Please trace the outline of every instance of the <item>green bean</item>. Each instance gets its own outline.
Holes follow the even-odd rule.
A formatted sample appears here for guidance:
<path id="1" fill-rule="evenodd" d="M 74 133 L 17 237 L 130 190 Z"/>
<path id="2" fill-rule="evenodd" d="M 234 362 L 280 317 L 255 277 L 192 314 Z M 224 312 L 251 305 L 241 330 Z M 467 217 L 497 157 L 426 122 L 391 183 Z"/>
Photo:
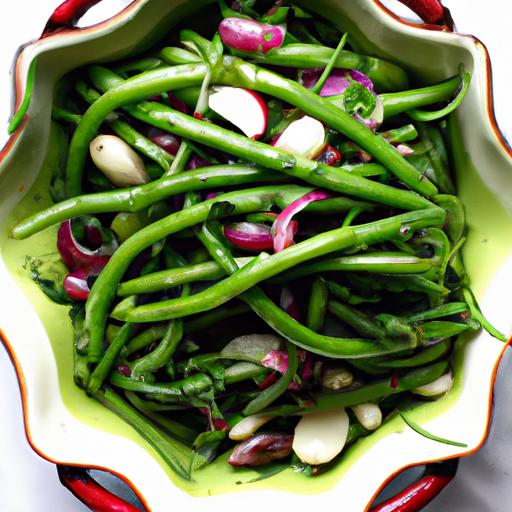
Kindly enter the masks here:
<path id="1" fill-rule="evenodd" d="M 132 333 L 133 333 L 134 325 L 130 324 L 124 324 L 114 338 L 112 342 L 90 376 L 87 385 L 87 392 L 93 395 L 99 390 L 103 383 L 107 378 L 112 369 L 119 354 L 128 341 Z"/>
<path id="2" fill-rule="evenodd" d="M 187 445 L 191 445 L 193 441 L 197 436 L 197 432 L 180 422 L 173 420 L 170 418 L 152 410 L 152 404 L 148 406 L 148 402 L 139 397 L 133 392 L 128 391 L 124 393 L 126 397 L 132 405 L 146 416 L 164 428 L 171 436 Z"/>
<path id="3" fill-rule="evenodd" d="M 342 226 L 342 227 L 346 227 L 352 225 L 357 216 L 363 212 L 364 210 L 359 207 L 354 207 L 348 212 L 343 221 Z"/>
<path id="4" fill-rule="evenodd" d="M 408 85 L 408 78 L 406 73 L 399 67 L 387 61 L 342 50 L 335 63 L 335 68 L 352 69 L 357 69 L 368 75 L 378 90 L 388 90 L 393 91 L 406 89 Z M 247 57 L 259 63 L 300 68 L 325 68 L 335 51 L 333 48 L 322 46 L 306 44 L 289 44 L 283 47 L 271 50 L 265 54 L 254 54 Z"/>
<path id="5" fill-rule="evenodd" d="M 422 273 L 432 269 L 436 262 L 430 258 L 421 258 L 400 252 L 384 252 L 376 251 L 327 259 L 305 264 L 292 269 L 273 279 L 273 282 L 279 283 L 297 279 L 309 275 L 318 273 L 348 271 L 354 272 L 361 271 L 373 273 L 400 274 Z"/>
<path id="6" fill-rule="evenodd" d="M 389 336 L 385 329 L 372 320 L 369 316 L 351 307 L 336 301 L 330 300 L 327 304 L 327 310 L 355 330 L 360 336 L 376 339 L 384 339 L 389 337 Z"/>
<path id="7" fill-rule="evenodd" d="M 430 347 L 426 348 L 420 352 L 408 358 L 389 360 L 374 359 L 369 363 L 373 366 L 380 369 L 388 369 L 409 368 L 423 366 L 433 362 L 447 355 L 451 348 L 451 344 L 450 340 L 445 340 Z"/>
<path id="8" fill-rule="evenodd" d="M 168 325 L 156 325 L 148 328 L 132 338 L 127 344 L 123 353 L 122 354 L 127 357 L 153 343 L 154 341 L 161 340 L 165 334 L 168 328 Z"/>
<path id="9" fill-rule="evenodd" d="M 402 127 L 394 129 L 389 130 L 385 132 L 381 132 L 381 136 L 385 137 L 389 142 L 398 143 L 402 143 L 411 141 L 416 139 L 419 135 L 415 125 L 409 124 Z"/>
<path id="10" fill-rule="evenodd" d="M 164 61 L 171 65 L 177 65 L 195 63 L 201 63 L 201 58 L 194 53 L 184 49 L 176 47 L 165 47 L 160 51 L 160 55 Z"/>
<path id="11" fill-rule="evenodd" d="M 246 416 L 258 413 L 263 409 L 271 404 L 287 391 L 288 387 L 292 382 L 295 376 L 298 366 L 298 360 L 296 347 L 293 343 L 287 342 L 287 346 L 288 364 L 286 372 L 282 375 L 280 379 L 271 386 L 264 390 L 243 409 L 243 414 Z"/>
<path id="12" fill-rule="evenodd" d="M 169 403 L 177 403 L 186 402 L 192 399 L 196 398 L 212 389 L 212 382 L 209 376 L 202 373 L 195 374 L 181 380 L 170 383 L 150 383 L 123 376 L 116 372 L 110 375 L 110 382 L 121 389 L 143 393 L 151 397 L 151 399 L 160 402 Z"/>
<path id="13" fill-rule="evenodd" d="M 332 281 L 326 280 L 326 283 L 330 293 L 335 297 L 349 304 L 355 305 L 363 303 L 375 303 L 380 301 L 381 297 L 376 295 L 368 296 L 359 296 L 353 293 L 352 293 L 350 289 L 337 283 Z"/>
<path id="14" fill-rule="evenodd" d="M 409 322 L 418 322 L 435 319 L 447 316 L 458 315 L 469 311 L 468 305 L 464 302 L 451 302 L 426 311 L 422 311 L 402 316 L 402 318 Z"/>
<path id="15" fill-rule="evenodd" d="M 469 324 L 471 323 L 461 323 L 442 321 L 432 321 L 421 324 L 418 329 L 421 333 L 423 339 L 427 343 L 437 342 L 437 341 L 456 336 L 468 330 L 474 330 L 480 327 L 480 323 Z"/>
<path id="16" fill-rule="evenodd" d="M 312 285 L 307 313 L 307 319 L 306 324 L 309 329 L 315 332 L 318 332 L 322 330 L 324 324 L 328 297 L 328 290 L 324 280 L 320 278 L 316 278 Z"/>
<path id="17" fill-rule="evenodd" d="M 150 422 L 145 419 L 141 414 L 123 400 L 113 391 L 109 387 L 94 394 L 94 398 L 118 415 L 133 427 L 157 452 L 175 473 L 181 478 L 190 482 L 191 478 L 189 468 L 192 454 L 191 450 L 179 442 L 164 434 Z"/>
<path id="18" fill-rule="evenodd" d="M 396 293 L 401 293 L 407 290 L 426 294 L 435 301 L 440 301 L 449 294 L 449 290 L 443 286 L 420 275 L 402 274 L 404 275 L 373 275 L 369 277 L 353 274 L 347 276 L 348 280 L 365 290 L 371 290 L 376 291 L 387 290 Z"/>
<path id="19" fill-rule="evenodd" d="M 374 273 L 399 274 L 422 273 L 428 271 L 436 264 L 435 260 L 428 258 L 420 258 L 399 252 L 372 252 L 364 254 L 358 254 L 328 259 L 310 263 L 306 263 L 272 278 L 271 283 L 282 283 L 297 279 L 308 275 L 325 272 L 354 271 L 362 271 Z M 212 261 L 205 262 L 178 269 L 169 269 L 156 272 L 124 282 L 120 283 L 117 292 L 119 296 L 126 296 L 135 294 L 150 293 L 192 282 L 217 280 L 226 274 L 217 263 Z M 248 264 L 253 258 L 236 258 L 238 266 L 242 267 Z"/>
<path id="20" fill-rule="evenodd" d="M 88 356 L 91 362 L 99 360 L 103 352 L 102 343 L 108 309 L 115 296 L 118 284 L 133 258 L 147 247 L 171 234 L 193 226 L 206 220 L 214 203 L 229 201 L 233 207 L 232 214 L 241 214 L 255 211 L 268 210 L 271 206 L 273 198 L 281 193 L 282 187 L 270 186 L 240 191 L 232 192 L 204 202 L 184 210 L 175 213 L 144 228 L 133 235 L 118 248 L 92 286 L 86 305 L 86 315 L 81 340 L 81 346 L 87 347 Z M 310 191 L 304 188 L 304 193 Z"/>
<path id="21" fill-rule="evenodd" d="M 445 360 L 430 365 L 412 370 L 398 378 L 395 388 L 390 382 L 390 378 L 364 385 L 356 390 L 327 393 L 318 393 L 313 395 L 314 405 L 307 407 L 303 407 L 295 405 L 286 405 L 278 406 L 261 411 L 261 414 L 272 416 L 301 415 L 327 411 L 374 401 L 396 394 L 411 390 L 430 383 L 445 374 L 449 367 L 449 363 Z"/>
<path id="22" fill-rule="evenodd" d="M 423 141 L 431 148 L 427 150 L 427 155 L 431 163 L 432 175 L 427 174 L 430 179 L 436 184 L 441 192 L 453 195 L 455 192 L 455 187 L 448 170 L 448 159 L 446 151 L 440 131 L 431 125 L 418 122 L 416 125 L 422 141 Z"/>
<path id="23" fill-rule="evenodd" d="M 295 320 L 270 300 L 260 288 L 256 286 L 244 293 L 241 297 L 251 308 L 259 316 L 276 332 L 291 342 L 314 353 L 334 358 L 362 358 L 399 352 L 410 346 L 405 343 L 396 343 L 383 345 L 371 340 L 352 338 L 339 338 L 317 334 Z M 232 274 L 238 270 L 236 262 L 227 248 L 221 248 L 222 243 L 214 243 L 210 246 L 209 241 L 216 236 L 204 225 L 202 229 L 210 232 L 204 239 L 207 243 L 207 247 L 211 253 L 216 251 L 220 263 L 228 274 Z"/>
<path id="24" fill-rule="evenodd" d="M 72 124 L 79 124 L 83 116 L 76 114 L 56 105 L 53 105 L 52 110 L 52 119 L 59 121 L 63 121 Z"/>
<path id="25" fill-rule="evenodd" d="M 188 320 L 185 325 L 185 333 L 194 333 L 205 329 L 220 322 L 220 321 L 242 315 L 250 311 L 250 308 L 243 304 L 227 304 L 225 307 L 221 306 L 203 314 Z"/>
<path id="26" fill-rule="evenodd" d="M 354 175 L 365 177 L 382 177 L 382 179 L 387 179 L 390 174 L 386 168 L 379 164 L 371 163 L 366 164 L 360 164 L 349 166 L 343 166 L 347 171 Z"/>
<path id="27" fill-rule="evenodd" d="M 170 322 L 162 339 L 159 345 L 151 352 L 129 364 L 133 378 L 138 379 L 146 373 L 152 372 L 164 366 L 170 360 L 183 336 L 183 322 L 180 320 L 175 320 Z"/>
<path id="28" fill-rule="evenodd" d="M 256 378 L 269 373 L 271 371 L 266 367 L 245 361 L 241 361 L 232 365 L 225 370 L 225 386 L 230 385 L 254 378 Z"/>
<path id="29" fill-rule="evenodd" d="M 441 109 L 436 111 L 424 111 L 416 109 L 408 110 L 407 115 L 416 121 L 424 121 L 424 122 L 437 120 L 448 115 L 454 111 L 460 106 L 466 95 L 470 85 L 471 79 L 471 74 L 466 72 L 462 71 L 462 82 L 460 91 L 457 95 L 448 105 Z"/>
<path id="30" fill-rule="evenodd" d="M 455 196 L 441 194 L 435 197 L 435 203 L 447 212 L 447 218 L 445 228 L 444 228 L 453 244 L 457 244 L 463 236 L 466 228 L 465 212 L 460 199 Z"/>
<path id="31" fill-rule="evenodd" d="M 133 59 L 116 65 L 114 69 L 116 73 L 132 73 L 134 72 L 139 73 L 160 67 L 163 63 L 161 59 L 154 57 L 147 57 L 143 58 Z"/>
<path id="32" fill-rule="evenodd" d="M 319 94 L 325 84 L 331 73 L 345 44 L 349 33 L 345 33 L 342 37 L 335 51 L 327 64 L 324 69 L 320 77 L 311 90 L 315 93 Z"/>
<path id="33" fill-rule="evenodd" d="M 355 246 L 368 245 L 400 236 L 403 226 L 413 230 L 444 222 L 445 216 L 441 209 L 431 209 L 412 212 L 362 225 L 344 227 L 320 234 L 290 247 L 276 254 L 269 256 L 263 253 L 233 275 L 201 292 L 186 298 L 168 300 L 136 307 L 132 309 L 116 308 L 111 315 L 115 319 L 133 322 L 147 322 L 181 317 L 207 310 L 222 304 L 258 283 L 306 260 L 319 257 L 328 253 Z"/>
<path id="34" fill-rule="evenodd" d="M 125 189 L 97 193 L 71 198 L 51 206 L 27 218 L 14 227 L 12 231 L 12 236 L 17 239 L 22 239 L 30 236 L 54 224 L 84 215 L 123 211 L 135 213 L 140 211 L 157 202 L 182 193 L 194 190 L 205 190 L 219 188 L 229 185 L 278 181 L 281 177 L 275 173 L 246 165 L 221 165 L 193 170 L 177 175 L 169 176 L 153 182 Z"/>
<path id="35" fill-rule="evenodd" d="M 481 312 L 476 300 L 471 290 L 467 288 L 463 288 L 463 295 L 466 302 L 471 312 L 472 317 L 474 317 L 482 326 L 487 332 L 499 340 L 505 342 L 507 341 L 507 337 L 493 326 L 490 323 Z"/>
<path id="36" fill-rule="evenodd" d="M 197 264 L 182 268 L 173 268 L 156 272 L 121 283 L 118 288 L 117 292 L 119 296 L 124 296 L 136 294 L 147 293 L 164 290 L 171 287 L 179 286 L 186 283 L 202 281 L 210 281 L 224 277 L 225 273 L 217 263 L 213 261 L 206 262 Z M 237 258 L 237 262 L 240 266 L 244 266 L 254 259 L 250 257 L 248 258 Z"/>
<path id="37" fill-rule="evenodd" d="M 461 83 L 461 77 L 457 75 L 441 83 L 417 89 L 406 91 L 381 94 L 380 97 L 383 103 L 384 109 L 384 116 L 386 119 L 409 110 L 443 101 L 451 97 L 455 92 Z"/>

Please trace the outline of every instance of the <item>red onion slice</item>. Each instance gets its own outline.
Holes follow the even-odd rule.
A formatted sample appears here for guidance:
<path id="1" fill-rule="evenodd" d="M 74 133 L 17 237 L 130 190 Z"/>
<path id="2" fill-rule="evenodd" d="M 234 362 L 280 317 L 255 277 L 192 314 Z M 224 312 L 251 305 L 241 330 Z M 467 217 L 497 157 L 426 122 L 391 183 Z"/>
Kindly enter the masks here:
<path id="1" fill-rule="evenodd" d="M 374 85 L 366 75 L 355 69 L 334 69 L 326 81 L 319 94 L 323 97 L 342 95 L 354 80 L 362 85 L 375 95 Z M 301 75 L 302 84 L 309 89 L 313 88 L 318 81 L 322 73 L 322 69 L 309 69 L 303 71 Z"/>
<path id="2" fill-rule="evenodd" d="M 320 190 L 316 190 L 308 193 L 293 202 L 284 209 L 278 216 L 272 227 L 272 232 L 274 239 L 274 252 L 279 252 L 294 244 L 293 234 L 288 228 L 292 220 L 293 216 L 305 208 L 310 203 L 316 201 L 331 198 L 331 194 Z"/>
<path id="3" fill-rule="evenodd" d="M 104 267 L 110 256 L 114 252 L 117 247 L 117 242 L 113 242 L 109 244 L 103 244 L 97 250 L 92 250 L 80 244 L 74 237 L 72 230 L 71 219 L 61 224 L 57 237 L 57 247 L 62 258 L 65 264 L 71 271 L 75 271 L 83 267 L 94 270 L 98 269 L 98 273 Z"/>
<path id="4" fill-rule="evenodd" d="M 148 138 L 155 144 L 168 153 L 172 155 L 176 155 L 180 146 L 181 142 L 179 138 L 174 135 L 164 131 L 155 128 L 151 128 L 148 132 Z"/>
<path id="5" fill-rule="evenodd" d="M 273 239 L 271 233 L 271 228 L 265 224 L 245 222 L 235 223 L 224 225 L 224 234 L 227 240 L 237 247 L 242 249 L 254 251 L 262 251 L 270 249 L 273 247 Z"/>

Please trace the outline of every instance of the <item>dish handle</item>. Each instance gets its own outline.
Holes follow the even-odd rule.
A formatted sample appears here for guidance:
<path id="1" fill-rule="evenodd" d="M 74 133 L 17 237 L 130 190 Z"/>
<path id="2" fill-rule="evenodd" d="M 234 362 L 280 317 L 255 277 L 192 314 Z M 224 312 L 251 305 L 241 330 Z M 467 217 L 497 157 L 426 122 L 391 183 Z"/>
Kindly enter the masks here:
<path id="1" fill-rule="evenodd" d="M 74 28 L 79 19 L 86 14 L 87 11 L 95 5 L 101 2 L 103 0 L 64 0 L 54 11 L 48 20 L 41 36 L 44 37 L 66 28 Z"/>
<path id="2" fill-rule="evenodd" d="M 42 38 L 58 31 L 68 28 L 74 28 L 79 19 L 91 8 L 103 0 L 64 0 L 54 11 L 48 20 L 42 34 Z M 447 30 L 453 30 L 453 23 L 448 9 L 443 6 L 440 0 L 398 0 L 418 15 L 427 25 L 440 26 Z"/>
<path id="3" fill-rule="evenodd" d="M 419 512 L 439 494 L 453 478 L 457 466 L 452 462 L 433 464 L 427 467 L 427 474 L 416 482 L 410 485 L 394 497 L 375 507 L 371 508 L 369 512 Z M 81 501 L 94 512 L 142 512 L 139 508 L 135 507 L 109 491 L 96 482 L 84 468 L 57 466 L 60 482 Z"/>

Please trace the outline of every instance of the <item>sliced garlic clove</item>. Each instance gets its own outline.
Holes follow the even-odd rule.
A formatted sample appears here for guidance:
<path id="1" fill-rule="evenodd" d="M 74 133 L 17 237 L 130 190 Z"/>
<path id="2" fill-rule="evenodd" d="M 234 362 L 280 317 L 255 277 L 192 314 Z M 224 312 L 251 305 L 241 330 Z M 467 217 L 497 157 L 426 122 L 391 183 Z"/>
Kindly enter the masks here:
<path id="1" fill-rule="evenodd" d="M 445 394 L 449 392 L 453 386 L 453 375 L 451 371 L 443 375 L 434 381 L 430 383 L 420 387 L 413 389 L 412 392 L 419 395 L 427 397 L 436 397 Z"/>
<path id="2" fill-rule="evenodd" d="M 366 429 L 371 431 L 377 429 L 382 423 L 382 413 L 378 405 L 373 403 L 364 403 L 351 407 L 357 419 L 362 426 Z"/>
<path id="3" fill-rule="evenodd" d="M 93 161 L 96 166 L 107 178 L 113 185 L 120 188 L 125 187 L 143 184 L 150 181 L 143 162 L 139 156 L 128 144 L 118 137 L 111 135 L 99 135 L 90 144 L 90 153 Z"/>
<path id="4" fill-rule="evenodd" d="M 230 429 L 229 434 L 229 438 L 233 440 L 244 440 L 248 438 L 252 435 L 262 426 L 271 420 L 273 418 L 271 416 L 259 415 L 252 415 L 244 418 Z"/>
<path id="5" fill-rule="evenodd" d="M 324 147 L 326 143 L 326 135 L 324 125 L 319 121 L 309 116 L 305 116 L 293 122 L 285 129 L 274 144 L 275 148 L 310 159 L 312 159 L 318 155 Z"/>
<path id="6" fill-rule="evenodd" d="M 349 425 L 349 418 L 344 408 L 340 410 L 304 415 L 295 428 L 295 433 L 292 448 L 302 462 L 313 465 L 326 463 L 330 461 L 343 450 L 348 435 Z"/>

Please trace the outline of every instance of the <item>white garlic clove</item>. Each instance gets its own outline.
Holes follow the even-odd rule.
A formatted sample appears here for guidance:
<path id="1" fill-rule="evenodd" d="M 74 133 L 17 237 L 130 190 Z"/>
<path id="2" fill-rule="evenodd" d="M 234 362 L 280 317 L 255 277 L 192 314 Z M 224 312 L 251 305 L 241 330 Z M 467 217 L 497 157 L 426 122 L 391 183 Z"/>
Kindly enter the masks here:
<path id="1" fill-rule="evenodd" d="M 274 144 L 275 148 L 310 159 L 312 159 L 317 156 L 325 146 L 326 142 L 326 135 L 324 125 L 319 121 L 307 115 L 302 118 L 292 122 L 282 133 Z"/>
<path id="2" fill-rule="evenodd" d="M 443 375 L 434 381 L 430 383 L 420 387 L 413 389 L 412 392 L 419 395 L 427 397 L 436 397 L 445 394 L 449 392 L 453 386 L 453 375 L 451 371 Z"/>
<path id="3" fill-rule="evenodd" d="M 294 438 L 292 448 L 302 462 L 313 465 L 326 463 L 330 461 L 343 450 L 347 439 L 349 427 L 349 418 L 344 408 L 343 409 L 321 413 L 314 413 L 303 416 L 295 428 Z"/>
<path id="4" fill-rule="evenodd" d="M 99 135 L 90 144 L 90 153 L 93 161 L 96 166 L 107 178 L 113 185 L 120 188 L 125 187 L 143 184 L 150 181 L 143 162 L 137 153 L 125 142 L 117 136 L 109 135 Z"/>
<path id="5" fill-rule="evenodd" d="M 378 405 L 373 403 L 364 403 L 351 407 L 357 419 L 362 426 L 366 429 L 371 431 L 377 429 L 382 423 L 382 413 Z"/>
<path id="6" fill-rule="evenodd" d="M 271 416 L 259 415 L 252 415 L 244 418 L 230 429 L 229 434 L 229 438 L 233 440 L 244 440 L 248 438 L 252 435 L 262 426 L 271 420 L 273 418 Z"/>

